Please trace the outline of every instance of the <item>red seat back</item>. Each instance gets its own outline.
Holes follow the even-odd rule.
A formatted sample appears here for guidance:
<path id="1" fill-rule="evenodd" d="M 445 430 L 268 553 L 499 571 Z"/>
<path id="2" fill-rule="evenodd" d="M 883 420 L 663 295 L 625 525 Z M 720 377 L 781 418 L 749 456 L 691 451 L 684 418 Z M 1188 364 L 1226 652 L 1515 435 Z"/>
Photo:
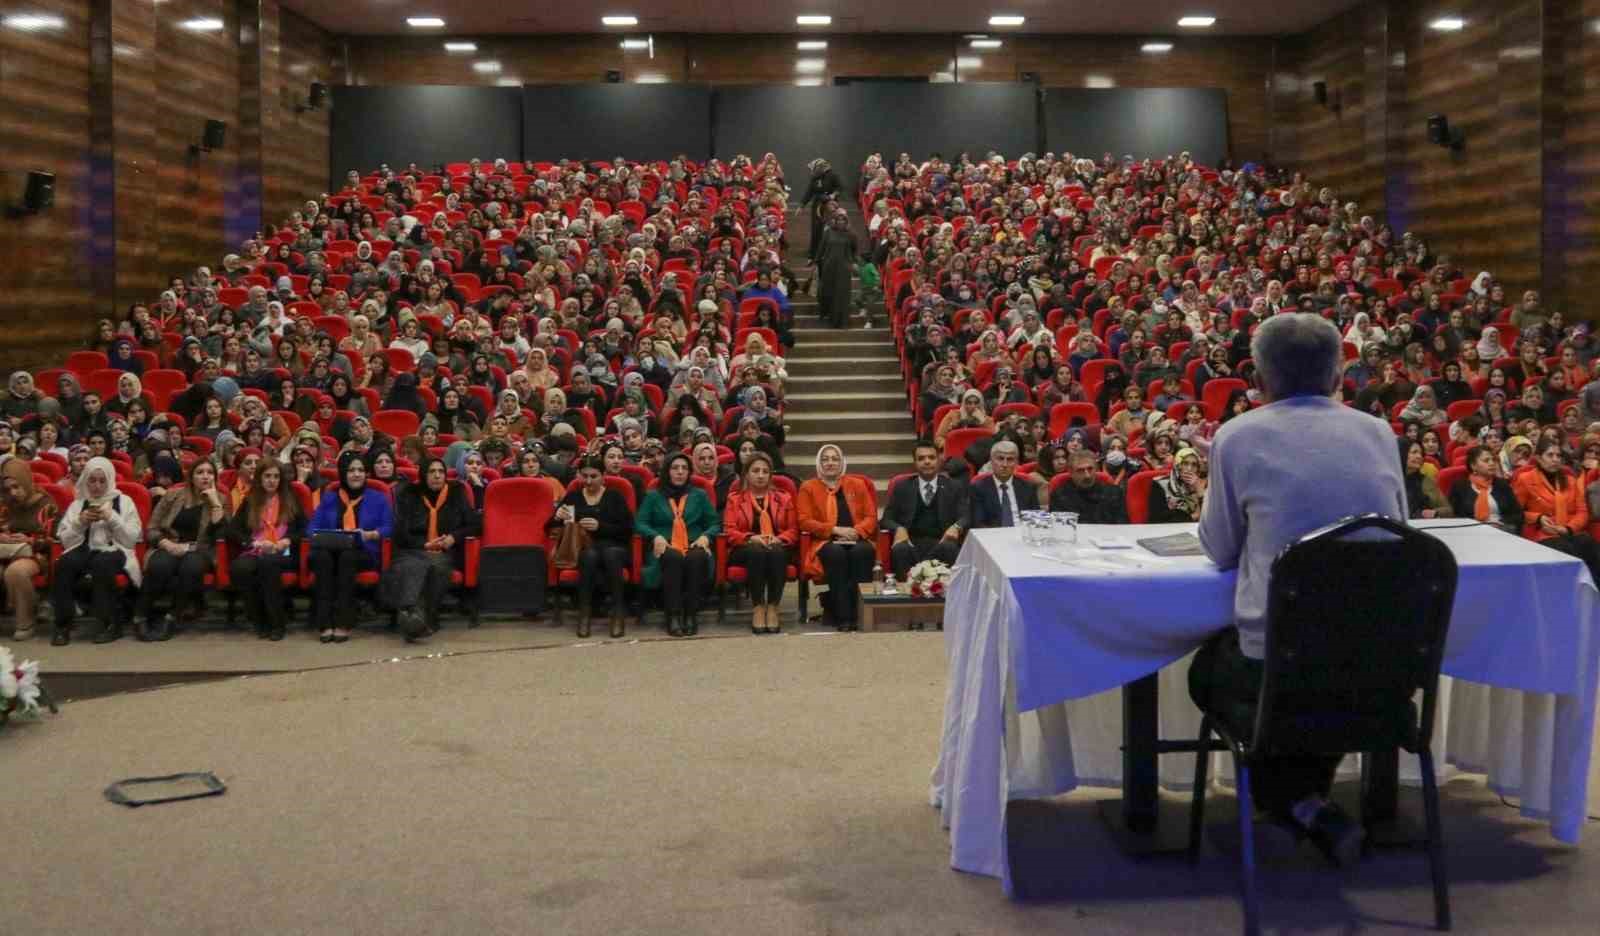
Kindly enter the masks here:
<path id="1" fill-rule="evenodd" d="M 511 478 L 494 481 L 486 489 L 483 511 L 483 546 L 533 545 L 548 548 L 546 529 L 554 512 L 555 504 L 550 485 L 545 480 L 534 478 Z"/>

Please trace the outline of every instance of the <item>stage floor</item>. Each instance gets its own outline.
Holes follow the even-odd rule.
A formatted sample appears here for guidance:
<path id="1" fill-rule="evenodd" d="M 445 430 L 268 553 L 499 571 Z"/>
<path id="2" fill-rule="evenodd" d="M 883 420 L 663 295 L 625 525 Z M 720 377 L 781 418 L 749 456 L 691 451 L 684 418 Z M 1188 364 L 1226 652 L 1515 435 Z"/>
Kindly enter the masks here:
<path id="1" fill-rule="evenodd" d="M 569 634 L 509 624 L 453 634 L 420 652 L 467 651 L 432 659 L 336 665 L 400 655 L 399 640 L 374 634 L 333 650 L 303 636 L 274 646 L 238 636 L 80 648 L 83 659 L 110 652 L 129 660 L 244 649 L 277 667 L 302 658 L 321 668 L 195 684 L 66 704 L 60 716 L 0 733 L 0 821 L 12 859 L 0 879 L 0 903 L 17 933 L 445 933 L 808 934 L 1237 933 L 1240 923 L 1233 863 L 1211 850 L 1195 870 L 1181 861 L 1131 862 L 1115 852 L 1086 793 L 1059 799 L 1026 846 L 1054 850 L 1063 899 L 1026 905 L 1007 902 L 995 881 L 949 871 L 947 838 L 925 796 L 936 752 L 945 680 L 942 635 L 927 633 L 755 637 L 575 642 Z M 1446 834 L 1458 932 L 1591 933 L 1600 913 L 1600 838 L 1564 848 L 1470 780 L 1447 787 Z M 1268 930 L 1396 932 L 1425 928 L 1431 920 L 1426 868 L 1419 853 L 1381 853 L 1350 873 L 1327 872 L 1315 860 L 1280 863 L 1262 876 Z M 224 796 L 132 810 L 106 803 L 101 790 L 121 777 L 211 769 L 230 785 Z M 506 649 L 546 636 L 554 647 Z"/>

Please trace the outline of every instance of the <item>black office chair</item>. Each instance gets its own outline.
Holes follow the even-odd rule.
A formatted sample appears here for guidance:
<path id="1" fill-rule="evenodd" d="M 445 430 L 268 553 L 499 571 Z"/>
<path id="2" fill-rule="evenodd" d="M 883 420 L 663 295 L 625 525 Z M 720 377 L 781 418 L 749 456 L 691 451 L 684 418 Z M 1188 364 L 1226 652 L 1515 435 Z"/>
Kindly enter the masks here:
<path id="1" fill-rule="evenodd" d="M 1449 930 L 1451 923 L 1435 775 L 1430 747 L 1440 666 L 1457 582 L 1457 566 L 1451 552 L 1440 540 L 1383 516 L 1351 517 L 1307 535 L 1285 548 L 1273 563 L 1270 579 L 1263 680 L 1256 706 L 1204 708 L 1198 743 L 1204 751 L 1214 731 L 1231 750 L 1237 774 L 1246 934 L 1259 933 L 1259 911 L 1255 880 L 1251 767 L 1262 758 L 1277 755 L 1327 755 L 1402 749 L 1419 754 L 1427 828 L 1427 851 L 1434 893 L 1436 929 Z M 1209 759 L 1202 751 L 1197 758 L 1190 836 L 1190 860 L 1198 859 Z M 1412 700 L 1418 689 L 1423 692 L 1420 712 Z"/>

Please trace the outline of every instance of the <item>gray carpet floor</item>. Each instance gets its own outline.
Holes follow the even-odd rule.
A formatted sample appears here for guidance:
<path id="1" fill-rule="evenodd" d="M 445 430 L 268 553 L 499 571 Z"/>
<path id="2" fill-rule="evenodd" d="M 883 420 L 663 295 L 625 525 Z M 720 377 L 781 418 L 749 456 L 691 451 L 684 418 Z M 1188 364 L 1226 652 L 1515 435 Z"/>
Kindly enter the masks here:
<path id="1" fill-rule="evenodd" d="M 224 933 L 898 934 L 1237 933 L 1241 919 L 1232 862 L 1212 849 L 1195 870 L 1178 861 L 1133 862 L 1115 851 L 1094 814 L 1094 794 L 1074 793 L 1041 809 L 1026 846 L 1051 865 L 1061 897 L 1032 903 L 1007 902 L 995 881 L 948 870 L 948 839 L 926 801 L 927 775 L 936 755 L 944 680 L 942 637 L 932 633 L 606 643 L 426 659 L 235 679 L 72 703 L 58 717 L 0 733 L 0 836 L 8 853 L 0 879 L 0 931 L 19 934 Z M 1564 848 L 1468 779 L 1447 788 L 1446 829 L 1458 932 L 1592 934 L 1600 930 L 1600 844 Z M 1419 932 L 1432 923 L 1425 865 L 1419 853 L 1381 853 L 1351 872 L 1329 872 L 1303 854 L 1275 855 L 1262 876 L 1268 932 Z M 119 777 L 212 769 L 230 784 L 225 796 L 132 810 L 105 803 L 100 790 Z"/>

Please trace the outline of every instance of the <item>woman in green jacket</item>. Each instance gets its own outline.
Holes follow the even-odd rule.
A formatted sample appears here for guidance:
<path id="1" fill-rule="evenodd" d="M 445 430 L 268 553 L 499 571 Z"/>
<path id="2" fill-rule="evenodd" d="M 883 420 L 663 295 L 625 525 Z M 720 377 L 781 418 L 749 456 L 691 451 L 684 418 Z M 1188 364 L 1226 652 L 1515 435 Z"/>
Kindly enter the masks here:
<path id="1" fill-rule="evenodd" d="M 643 582 L 648 589 L 659 586 L 671 636 L 693 636 L 697 631 L 699 605 L 713 578 L 712 540 L 721 533 L 721 519 L 706 494 L 691 481 L 692 463 L 687 454 L 675 453 L 667 461 L 658 488 L 648 492 L 636 515 L 635 530 L 647 543 Z"/>

